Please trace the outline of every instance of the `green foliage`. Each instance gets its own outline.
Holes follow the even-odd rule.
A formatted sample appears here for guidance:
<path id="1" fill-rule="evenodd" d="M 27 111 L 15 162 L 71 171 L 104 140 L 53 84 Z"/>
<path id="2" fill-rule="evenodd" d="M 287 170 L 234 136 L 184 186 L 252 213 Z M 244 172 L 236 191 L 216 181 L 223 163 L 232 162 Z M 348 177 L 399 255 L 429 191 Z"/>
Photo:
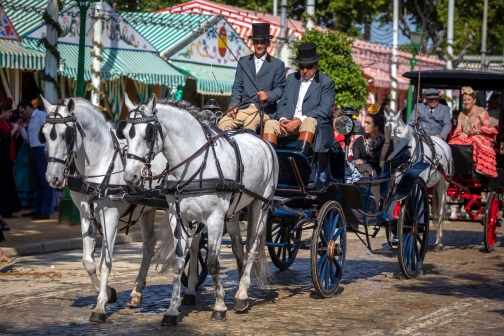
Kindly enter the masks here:
<path id="1" fill-rule="evenodd" d="M 317 45 L 317 52 L 321 59 L 319 62 L 319 71 L 331 77 L 335 82 L 335 105 L 340 108 L 350 105 L 359 110 L 365 106 L 368 93 L 366 89 L 367 82 L 363 75 L 359 65 L 354 62 L 352 56 L 352 39 L 343 33 L 331 31 L 322 32 L 314 29 L 304 33 L 300 41 L 295 41 L 293 47 L 293 54 L 296 55 L 298 45 L 302 43 L 313 43 Z"/>

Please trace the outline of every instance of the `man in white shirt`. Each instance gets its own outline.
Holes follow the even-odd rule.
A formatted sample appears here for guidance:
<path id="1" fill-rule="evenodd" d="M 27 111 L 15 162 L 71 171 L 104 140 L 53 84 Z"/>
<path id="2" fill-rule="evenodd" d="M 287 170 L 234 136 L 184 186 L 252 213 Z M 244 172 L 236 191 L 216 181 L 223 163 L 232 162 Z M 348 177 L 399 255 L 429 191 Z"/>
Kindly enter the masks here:
<path id="1" fill-rule="evenodd" d="M 46 122 L 46 113 L 36 108 L 38 101 L 23 100 L 19 105 L 19 109 L 23 116 L 30 120 L 28 126 L 22 128 L 21 133 L 22 137 L 29 143 L 30 147 L 31 164 L 30 169 L 33 176 L 36 192 L 35 204 L 33 210 L 29 213 L 22 215 L 33 219 L 32 220 L 48 220 L 54 209 L 53 198 L 53 190 L 49 185 L 45 177 L 47 169 L 47 161 L 45 153 L 47 147 L 38 141 L 38 134 L 41 128 Z"/>
<path id="2" fill-rule="evenodd" d="M 279 104 L 277 120 L 268 120 L 265 124 L 263 138 L 275 147 L 277 143 L 277 138 L 292 135 L 299 135 L 296 150 L 306 154 L 310 145 L 314 143 L 314 152 L 324 153 L 334 146 L 334 138 L 331 121 L 335 95 L 334 88 L 334 80 L 318 71 L 318 62 L 321 58 L 316 53 L 316 44 L 306 43 L 298 46 L 298 56 L 295 60 L 298 64 L 299 72 L 292 73 L 287 78 L 287 84 Z"/>
<path id="3" fill-rule="evenodd" d="M 237 66 L 234 84 L 233 85 L 229 108 L 231 109 L 219 122 L 218 127 L 223 130 L 232 130 L 240 127 L 244 127 L 253 131 L 257 131 L 260 121 L 258 110 L 261 104 L 264 106 L 264 120 L 276 117 L 277 107 L 277 102 L 282 95 L 286 79 L 284 62 L 268 54 L 267 50 L 270 45 L 270 41 L 273 36 L 269 33 L 270 25 L 266 23 L 252 23 L 253 35 L 248 38 L 253 40 L 254 50 L 254 54 L 247 56 L 241 57 Z M 233 107 L 253 96 L 253 98 L 248 101 L 237 108 Z"/>

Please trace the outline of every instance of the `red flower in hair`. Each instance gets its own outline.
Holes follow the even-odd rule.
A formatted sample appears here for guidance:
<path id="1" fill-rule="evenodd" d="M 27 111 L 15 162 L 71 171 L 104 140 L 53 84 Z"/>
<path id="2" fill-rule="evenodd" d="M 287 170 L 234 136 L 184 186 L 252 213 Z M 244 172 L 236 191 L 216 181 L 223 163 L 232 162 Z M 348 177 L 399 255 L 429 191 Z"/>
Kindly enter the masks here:
<path id="1" fill-rule="evenodd" d="M 13 103 L 13 101 L 11 97 L 10 96 L 7 100 L 7 104 L 12 107 Z"/>

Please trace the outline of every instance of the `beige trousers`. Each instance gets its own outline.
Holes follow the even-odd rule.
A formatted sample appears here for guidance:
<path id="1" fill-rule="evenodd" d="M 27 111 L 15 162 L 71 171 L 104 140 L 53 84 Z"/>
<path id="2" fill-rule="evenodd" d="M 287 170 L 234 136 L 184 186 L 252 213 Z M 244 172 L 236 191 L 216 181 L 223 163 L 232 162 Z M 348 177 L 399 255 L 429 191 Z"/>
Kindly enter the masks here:
<path id="1" fill-rule="evenodd" d="M 258 112 L 258 108 L 252 104 L 245 108 L 238 111 L 235 118 L 233 118 L 226 116 L 222 118 L 219 122 L 218 127 L 223 131 L 236 129 L 243 126 L 247 129 L 249 129 L 256 132 L 259 126 L 260 122 L 260 117 Z M 265 122 L 271 118 L 265 113 L 263 119 Z"/>
<path id="2" fill-rule="evenodd" d="M 264 130 L 264 134 L 274 134 L 278 137 L 284 137 L 292 135 L 298 135 L 302 132 L 310 132 L 314 134 L 316 130 L 317 124 L 316 119 L 307 116 L 298 129 L 293 132 L 289 133 L 281 133 L 280 122 L 277 120 L 269 120 L 265 122 Z"/>

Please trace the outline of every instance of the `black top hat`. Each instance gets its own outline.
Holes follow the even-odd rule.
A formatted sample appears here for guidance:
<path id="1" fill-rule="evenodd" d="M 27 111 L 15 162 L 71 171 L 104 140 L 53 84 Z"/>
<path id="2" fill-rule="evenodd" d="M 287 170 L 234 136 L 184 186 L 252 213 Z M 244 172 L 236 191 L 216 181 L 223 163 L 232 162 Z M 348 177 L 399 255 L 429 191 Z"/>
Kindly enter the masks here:
<path id="1" fill-rule="evenodd" d="M 270 24 L 266 23 L 253 23 L 252 26 L 252 36 L 247 37 L 250 39 L 257 40 L 264 40 L 271 39 L 275 36 L 270 35 Z"/>
<path id="2" fill-rule="evenodd" d="M 298 46 L 298 56 L 295 60 L 295 62 L 305 64 L 315 63 L 321 59 L 321 57 L 316 54 L 317 45 L 310 43 L 305 43 Z"/>

